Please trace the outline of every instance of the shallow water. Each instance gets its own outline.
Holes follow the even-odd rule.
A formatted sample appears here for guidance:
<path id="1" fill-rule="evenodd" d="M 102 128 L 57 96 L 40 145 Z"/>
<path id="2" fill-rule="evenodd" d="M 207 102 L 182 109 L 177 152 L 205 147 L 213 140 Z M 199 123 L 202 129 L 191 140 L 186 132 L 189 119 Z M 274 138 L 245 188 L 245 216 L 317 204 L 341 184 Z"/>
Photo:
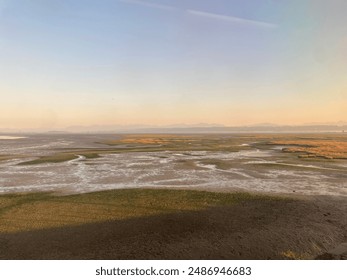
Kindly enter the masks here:
<path id="1" fill-rule="evenodd" d="M 13 140 L 26 138 L 27 137 L 12 136 L 0 135 L 0 140 Z"/>
<path id="2" fill-rule="evenodd" d="M 335 162 L 305 162 L 291 155 L 284 154 L 279 150 L 271 148 L 265 150 L 253 149 L 236 152 L 222 152 L 194 151 L 181 153 L 176 151 L 124 153 L 104 155 L 95 159 L 87 159 L 82 156 L 68 162 L 33 165 L 16 165 L 29 159 L 20 159 L 0 161 L 0 193 L 35 191 L 61 191 L 69 193 L 75 193 L 124 188 L 155 187 L 163 187 L 232 189 L 246 191 L 254 191 L 280 193 L 296 193 L 310 195 L 332 195 L 347 196 L 347 162 L 342 160 Z M 101 147 L 101 144 L 94 143 L 98 140 L 116 136 L 112 135 L 34 135 L 27 138 L 4 140 L 0 142 L 0 154 L 19 154 L 24 153 L 35 158 L 35 156 L 51 154 L 62 148 L 90 148 Z M 218 162 L 227 163 L 226 167 L 220 168 Z"/>

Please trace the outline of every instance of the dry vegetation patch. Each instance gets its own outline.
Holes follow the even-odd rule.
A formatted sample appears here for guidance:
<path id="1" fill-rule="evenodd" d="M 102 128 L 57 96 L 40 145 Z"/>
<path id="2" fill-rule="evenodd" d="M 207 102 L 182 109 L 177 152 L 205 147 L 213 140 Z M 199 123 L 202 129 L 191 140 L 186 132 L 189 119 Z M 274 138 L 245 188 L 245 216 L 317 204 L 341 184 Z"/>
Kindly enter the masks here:
<path id="1" fill-rule="evenodd" d="M 149 149 L 155 149 L 155 151 L 218 151 L 235 152 L 250 148 L 248 147 L 240 145 L 245 143 L 245 138 L 232 135 L 176 135 L 144 134 L 139 135 L 124 135 L 121 139 L 113 140 L 105 140 L 99 143 L 115 147 L 116 148 L 122 146 L 120 151 L 152 151 Z"/>
<path id="2" fill-rule="evenodd" d="M 284 149 L 285 152 L 289 152 L 302 153 L 301 157 L 321 157 L 329 159 L 347 159 L 347 141 L 331 140 L 322 140 L 316 139 L 318 140 L 289 140 L 275 141 L 270 143 L 274 145 L 278 145 L 291 146 Z"/>
<path id="3" fill-rule="evenodd" d="M 0 155 L 0 161 L 11 159 L 11 156 L 7 155 Z"/>

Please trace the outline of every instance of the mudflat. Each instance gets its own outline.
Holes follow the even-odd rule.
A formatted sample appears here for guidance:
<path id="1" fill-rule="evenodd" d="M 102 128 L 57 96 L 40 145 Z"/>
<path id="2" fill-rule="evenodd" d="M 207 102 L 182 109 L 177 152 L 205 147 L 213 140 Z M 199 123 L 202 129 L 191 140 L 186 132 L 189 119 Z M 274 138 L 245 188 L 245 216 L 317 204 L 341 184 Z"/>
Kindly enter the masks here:
<path id="1" fill-rule="evenodd" d="M 324 134 L 283 134 L 157 135 L 149 134 L 127 135 L 97 134 L 44 134 L 7 136 L 0 139 L 0 259 L 311 259 L 332 257 L 326 253 L 347 241 L 346 215 L 347 211 L 347 167 L 346 150 L 347 136 L 343 133 Z"/>
<path id="2" fill-rule="evenodd" d="M 149 134 L 127 135 L 95 134 L 41 134 L 17 136 L 13 139 L 0 139 L 0 193 L 31 192 L 52 192 L 79 193 L 124 188 L 171 187 L 207 189 L 226 189 L 250 192 L 291 193 L 303 195 L 312 195 L 347 196 L 347 165 L 346 152 L 347 134 L 332 133 L 328 134 L 216 134 L 171 135 Z"/>

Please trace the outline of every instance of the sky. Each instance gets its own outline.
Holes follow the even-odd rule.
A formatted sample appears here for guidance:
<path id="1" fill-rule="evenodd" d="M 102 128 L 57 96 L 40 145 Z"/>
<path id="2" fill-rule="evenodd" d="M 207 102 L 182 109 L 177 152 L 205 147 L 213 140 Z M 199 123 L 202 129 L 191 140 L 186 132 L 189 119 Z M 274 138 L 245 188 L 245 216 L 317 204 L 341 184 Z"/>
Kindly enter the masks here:
<path id="1" fill-rule="evenodd" d="M 311 123 L 347 122 L 347 1 L 341 0 L 101 0 L 0 0 L 0 128 L 19 129 L 45 129 L 52 130 L 75 126 L 116 125 L 135 125 L 162 126 L 176 124 L 194 124 L 201 123 L 240 126 L 261 123 L 269 123 L 297 125 Z"/>

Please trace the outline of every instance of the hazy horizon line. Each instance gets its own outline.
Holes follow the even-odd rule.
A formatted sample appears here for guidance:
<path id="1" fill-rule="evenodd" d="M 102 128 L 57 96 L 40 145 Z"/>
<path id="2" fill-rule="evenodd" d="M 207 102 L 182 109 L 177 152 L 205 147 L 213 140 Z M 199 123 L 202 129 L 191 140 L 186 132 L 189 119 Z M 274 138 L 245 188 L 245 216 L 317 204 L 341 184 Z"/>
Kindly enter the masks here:
<path id="1" fill-rule="evenodd" d="M 153 125 L 140 124 L 126 125 L 76 125 L 58 128 L 50 128 L 46 127 L 38 128 L 8 128 L 0 127 L 0 133 L 14 133 L 47 132 L 67 132 L 71 133 L 76 132 L 116 132 L 116 130 L 123 132 L 130 131 L 128 132 L 159 131 L 187 131 L 192 130 L 192 132 L 197 131 L 228 131 L 226 130 L 235 131 L 254 131 L 258 130 L 262 131 L 284 131 L 287 129 L 293 131 L 298 128 L 301 132 L 305 128 L 309 130 L 310 128 L 315 130 L 325 128 L 330 131 L 338 128 L 343 130 L 347 130 L 347 122 L 339 121 L 340 122 L 318 123 L 288 124 L 260 123 L 245 125 L 230 125 L 202 123 L 188 124 Z"/>

